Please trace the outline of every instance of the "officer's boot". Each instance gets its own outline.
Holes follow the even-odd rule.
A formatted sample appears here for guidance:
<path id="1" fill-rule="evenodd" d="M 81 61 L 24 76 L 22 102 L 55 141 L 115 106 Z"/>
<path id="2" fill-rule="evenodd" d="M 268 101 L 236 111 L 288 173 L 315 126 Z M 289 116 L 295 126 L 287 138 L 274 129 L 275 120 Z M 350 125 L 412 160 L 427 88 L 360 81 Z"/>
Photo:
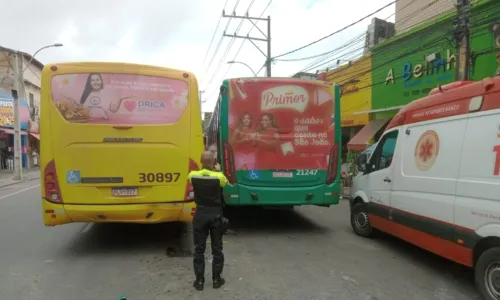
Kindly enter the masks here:
<path id="1" fill-rule="evenodd" d="M 197 262 L 194 263 L 194 269 L 196 278 L 194 282 L 193 283 L 194 288 L 199 291 L 203 290 L 204 288 L 204 284 L 205 280 L 204 276 L 205 266 L 204 261 L 201 261 L 201 263 L 197 261 Z"/>
<path id="2" fill-rule="evenodd" d="M 205 279 L 201 276 L 196 276 L 196 278 L 193 284 L 194 288 L 199 291 L 203 290 L 204 288 L 204 283 Z"/>
<path id="3" fill-rule="evenodd" d="M 213 287 L 214 289 L 218 289 L 219 288 L 225 284 L 225 279 L 221 277 L 224 262 L 223 261 L 221 262 L 215 263 L 215 258 L 212 267 L 214 268 L 212 269 Z"/>
<path id="4" fill-rule="evenodd" d="M 225 279 L 220 276 L 221 275 L 216 275 L 215 277 L 214 275 L 213 282 L 213 287 L 214 289 L 218 289 L 225 284 Z"/>

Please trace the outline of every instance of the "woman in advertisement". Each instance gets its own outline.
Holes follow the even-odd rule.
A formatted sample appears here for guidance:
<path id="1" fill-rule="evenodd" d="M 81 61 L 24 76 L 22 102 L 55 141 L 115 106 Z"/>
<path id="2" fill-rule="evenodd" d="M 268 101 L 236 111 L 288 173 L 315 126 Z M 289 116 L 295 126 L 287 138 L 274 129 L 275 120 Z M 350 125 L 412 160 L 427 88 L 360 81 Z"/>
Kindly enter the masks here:
<path id="1" fill-rule="evenodd" d="M 237 149 L 236 154 L 235 160 L 236 170 L 252 170 L 255 166 L 255 149 L 253 149 L 255 136 L 256 135 L 255 131 L 252 127 L 252 116 L 246 111 L 238 121 L 237 126 L 233 134 L 232 138 L 232 142 L 233 146 Z"/>
<path id="2" fill-rule="evenodd" d="M 104 82 L 101 74 L 95 73 L 91 73 L 88 77 L 83 91 L 80 100 L 80 105 L 88 109 L 90 115 L 92 119 L 109 119 L 108 112 L 116 113 L 119 109 L 121 105 L 123 100 L 132 97 L 125 97 L 117 98 L 110 100 L 112 98 L 105 93 Z"/>
<path id="3" fill-rule="evenodd" d="M 263 113 L 260 118 L 260 123 L 259 127 L 255 136 L 254 145 L 257 149 L 259 165 L 260 169 L 276 169 L 280 162 L 278 153 L 279 147 L 279 141 L 280 139 L 278 126 L 275 119 L 273 114 L 269 113 Z"/>

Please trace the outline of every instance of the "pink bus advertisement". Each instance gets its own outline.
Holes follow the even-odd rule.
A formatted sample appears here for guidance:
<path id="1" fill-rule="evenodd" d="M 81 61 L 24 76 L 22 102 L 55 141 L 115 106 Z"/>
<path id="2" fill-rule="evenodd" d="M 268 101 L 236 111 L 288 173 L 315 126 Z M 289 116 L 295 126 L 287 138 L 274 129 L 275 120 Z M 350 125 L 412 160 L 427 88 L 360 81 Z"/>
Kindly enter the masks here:
<path id="1" fill-rule="evenodd" d="M 248 79 L 230 80 L 229 109 L 229 144 L 232 146 L 236 170 L 272 170 L 295 169 L 327 170 L 328 156 L 334 140 L 334 128 L 333 123 L 334 105 L 333 96 L 327 88 L 307 81 L 291 80 L 255 81 Z"/>

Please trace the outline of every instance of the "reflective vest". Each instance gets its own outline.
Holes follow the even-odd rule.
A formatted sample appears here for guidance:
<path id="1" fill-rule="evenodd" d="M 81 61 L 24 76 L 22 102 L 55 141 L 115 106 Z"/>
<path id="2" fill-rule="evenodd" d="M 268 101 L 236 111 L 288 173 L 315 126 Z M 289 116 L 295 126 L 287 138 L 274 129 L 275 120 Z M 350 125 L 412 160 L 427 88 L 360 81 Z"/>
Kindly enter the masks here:
<path id="1" fill-rule="evenodd" d="M 192 185 L 194 194 L 195 202 L 197 206 L 204 207 L 221 207 L 222 203 L 221 198 L 221 188 L 226 186 L 228 182 L 227 178 L 220 172 L 206 169 L 204 169 L 197 171 L 191 171 L 188 175 L 188 179 Z"/>

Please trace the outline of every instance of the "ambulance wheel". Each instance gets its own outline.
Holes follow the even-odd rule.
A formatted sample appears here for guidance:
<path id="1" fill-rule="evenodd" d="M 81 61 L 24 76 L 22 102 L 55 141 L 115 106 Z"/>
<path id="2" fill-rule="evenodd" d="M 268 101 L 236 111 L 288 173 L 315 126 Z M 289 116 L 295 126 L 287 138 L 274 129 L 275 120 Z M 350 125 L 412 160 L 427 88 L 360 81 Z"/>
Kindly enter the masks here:
<path id="1" fill-rule="evenodd" d="M 354 231 L 358 236 L 367 237 L 372 237 L 374 232 L 369 220 L 365 207 L 362 202 L 357 202 L 352 206 L 351 211 L 351 225 Z"/>
<path id="2" fill-rule="evenodd" d="M 500 300 L 500 247 L 495 247 L 487 250 L 482 253 L 477 262 L 475 268 L 475 280 L 477 289 L 485 300 Z"/>

